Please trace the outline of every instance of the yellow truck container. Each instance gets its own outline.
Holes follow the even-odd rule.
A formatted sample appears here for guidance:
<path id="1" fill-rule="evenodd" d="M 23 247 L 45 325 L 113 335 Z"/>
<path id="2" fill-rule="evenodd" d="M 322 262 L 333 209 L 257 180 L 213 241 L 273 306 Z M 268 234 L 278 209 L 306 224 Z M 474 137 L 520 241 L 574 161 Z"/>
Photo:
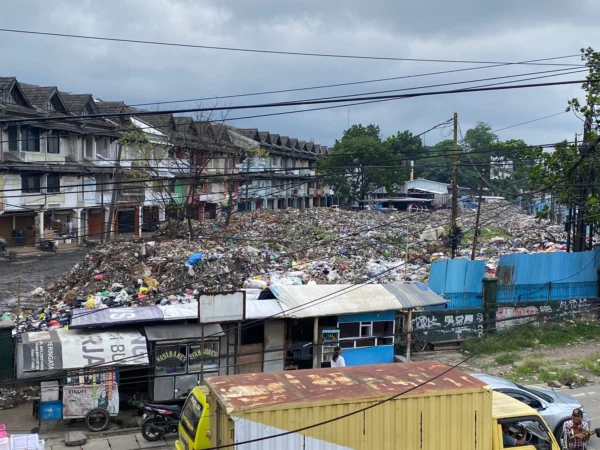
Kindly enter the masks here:
<path id="1" fill-rule="evenodd" d="M 208 393 L 205 411 L 196 411 L 197 422 L 189 430 L 181 426 L 176 449 L 199 450 L 209 447 L 229 446 L 249 450 L 309 449 L 314 450 L 354 449 L 375 450 L 395 449 L 410 450 L 499 450 L 503 448 L 503 433 L 520 433 L 522 423 L 527 427 L 527 445 L 519 448 L 531 450 L 559 450 L 558 444 L 537 412 L 525 405 L 502 394 L 495 393 L 484 383 L 464 373 L 437 362 L 404 363 L 251 374 L 215 377 L 207 380 Z M 381 404 L 377 403 L 398 394 L 402 395 Z M 356 411 L 361 411 L 338 420 L 333 420 Z"/>

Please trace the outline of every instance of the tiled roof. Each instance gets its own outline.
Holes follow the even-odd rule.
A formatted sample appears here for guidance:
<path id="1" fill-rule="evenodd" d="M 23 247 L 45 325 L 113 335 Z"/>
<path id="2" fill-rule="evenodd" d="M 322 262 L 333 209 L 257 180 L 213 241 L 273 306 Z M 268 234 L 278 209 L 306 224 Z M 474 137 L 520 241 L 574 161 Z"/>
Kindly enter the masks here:
<path id="1" fill-rule="evenodd" d="M 124 106 L 124 102 L 120 101 L 102 101 L 100 102 L 96 102 L 97 110 L 98 108 L 99 113 L 117 113 L 121 112 L 121 111 Z"/>
<path id="2" fill-rule="evenodd" d="M 259 129 L 245 129 L 235 128 L 234 131 L 250 139 L 254 140 L 258 142 L 261 142 L 260 136 L 258 130 Z"/>
<path id="3" fill-rule="evenodd" d="M 20 83 L 20 85 L 28 99 L 33 105 L 43 109 L 54 93 L 58 91 L 56 87 L 44 87 L 30 84 Z"/>
<path id="4" fill-rule="evenodd" d="M 211 124 L 214 136 L 217 141 L 223 144 L 231 144 L 231 139 L 230 141 L 229 135 L 227 131 L 227 127 L 221 124 Z"/>
<path id="5" fill-rule="evenodd" d="M 280 137 L 278 134 L 270 134 L 269 136 L 272 144 L 274 145 L 281 146 L 281 142 Z"/>
<path id="6" fill-rule="evenodd" d="M 155 114 L 157 115 L 151 114 L 153 115 L 148 115 L 140 116 L 139 120 L 147 123 L 156 128 L 160 131 L 166 132 L 174 123 L 173 116 L 169 114 Z"/>
<path id="7" fill-rule="evenodd" d="M 290 148 L 295 149 L 299 149 L 299 143 L 298 139 L 294 138 L 290 138 Z"/>
<path id="8" fill-rule="evenodd" d="M 270 136 L 269 132 L 259 132 L 259 135 L 262 143 L 269 144 L 271 144 Z"/>
<path id="9" fill-rule="evenodd" d="M 16 88 L 19 92 L 19 96 L 22 96 L 26 107 L 32 108 L 33 106 L 23 91 L 23 90 L 15 77 L 0 77 L 0 93 L 5 91 L 9 92 Z"/>
<path id="10" fill-rule="evenodd" d="M 69 112 L 75 115 L 81 115 L 86 105 L 90 102 L 90 104 L 94 104 L 93 97 L 91 94 L 71 94 L 59 91 L 62 99 Z"/>
<path id="11" fill-rule="evenodd" d="M 280 136 L 281 146 L 284 147 L 290 148 L 291 144 L 290 145 L 290 140 L 288 136 Z"/>
<path id="12" fill-rule="evenodd" d="M 0 77 L 0 89 L 10 88 L 16 80 L 16 78 L 14 77 Z"/>

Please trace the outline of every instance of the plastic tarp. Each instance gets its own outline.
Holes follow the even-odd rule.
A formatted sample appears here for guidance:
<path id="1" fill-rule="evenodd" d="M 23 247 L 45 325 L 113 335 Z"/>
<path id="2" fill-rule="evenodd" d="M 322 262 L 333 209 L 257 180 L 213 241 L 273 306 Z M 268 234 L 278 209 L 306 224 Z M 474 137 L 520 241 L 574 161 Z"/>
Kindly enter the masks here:
<path id="1" fill-rule="evenodd" d="M 87 328 L 110 327 L 118 325 L 166 321 L 171 320 L 196 319 L 198 316 L 198 302 L 159 306 L 152 306 L 129 308 L 109 308 L 93 310 L 85 309 L 74 309 L 70 329 Z"/>

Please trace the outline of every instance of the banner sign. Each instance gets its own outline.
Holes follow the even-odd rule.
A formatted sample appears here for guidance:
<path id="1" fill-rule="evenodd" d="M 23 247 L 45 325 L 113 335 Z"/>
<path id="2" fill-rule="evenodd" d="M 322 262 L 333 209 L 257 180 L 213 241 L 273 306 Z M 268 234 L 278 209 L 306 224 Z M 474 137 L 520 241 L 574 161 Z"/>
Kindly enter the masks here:
<path id="1" fill-rule="evenodd" d="M 113 331 L 101 333 L 95 333 L 85 330 L 57 330 L 55 331 L 23 334 L 23 370 L 27 372 L 82 368 L 93 365 L 148 365 L 146 338 L 136 331 Z"/>
<path id="2" fill-rule="evenodd" d="M 117 415 L 119 411 L 119 395 L 116 383 L 107 385 L 91 385 L 69 386 L 63 387 L 63 419 L 76 418 L 85 418 L 88 412 L 96 408 L 102 408 L 108 410 L 109 414 L 113 415 Z"/>

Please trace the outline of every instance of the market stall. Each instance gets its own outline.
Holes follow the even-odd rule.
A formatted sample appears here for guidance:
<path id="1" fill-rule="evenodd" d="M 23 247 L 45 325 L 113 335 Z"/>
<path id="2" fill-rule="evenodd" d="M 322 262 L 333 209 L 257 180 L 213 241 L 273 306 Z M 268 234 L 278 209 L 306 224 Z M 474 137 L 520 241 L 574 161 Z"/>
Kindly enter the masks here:
<path id="1" fill-rule="evenodd" d="M 110 419 L 119 413 L 119 368 L 123 366 L 148 366 L 148 355 L 145 337 L 135 330 L 103 332 L 99 333 L 91 330 L 58 330 L 33 333 L 24 333 L 17 349 L 17 372 L 20 378 L 26 379 L 32 376 L 45 379 L 41 384 L 41 395 L 37 409 L 39 422 L 69 419 L 84 419 L 90 431 L 101 431 L 108 426 Z"/>

